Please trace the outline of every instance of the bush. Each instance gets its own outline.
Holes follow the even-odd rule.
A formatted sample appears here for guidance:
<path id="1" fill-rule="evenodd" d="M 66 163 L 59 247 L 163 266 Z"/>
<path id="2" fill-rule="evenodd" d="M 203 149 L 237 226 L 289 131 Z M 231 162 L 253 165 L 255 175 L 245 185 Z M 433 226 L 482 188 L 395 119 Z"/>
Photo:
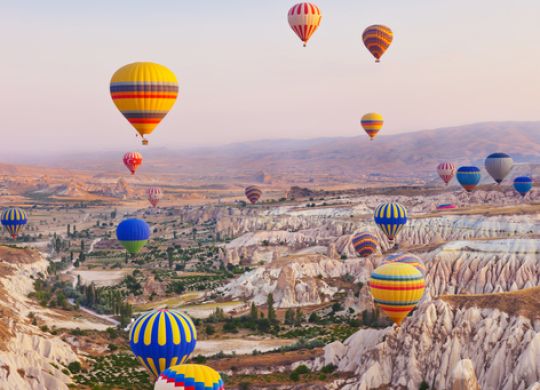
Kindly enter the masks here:
<path id="1" fill-rule="evenodd" d="M 67 367 L 69 371 L 73 374 L 76 374 L 80 372 L 81 370 L 81 365 L 79 362 L 75 361 L 74 361 L 70 363 L 69 363 Z"/>
<path id="2" fill-rule="evenodd" d="M 192 359 L 194 363 L 200 364 L 204 364 L 207 360 L 205 356 L 199 355 L 197 355 Z"/>
<path id="3" fill-rule="evenodd" d="M 327 374 L 334 372 L 337 368 L 338 367 L 332 364 L 327 364 L 329 365 L 325 365 L 321 370 L 322 373 L 326 373 Z"/>
<path id="4" fill-rule="evenodd" d="M 303 365 L 298 366 L 294 371 L 298 373 L 299 374 L 306 374 L 310 372 L 309 368 L 305 365 L 301 364 Z"/>
<path id="5" fill-rule="evenodd" d="M 290 373 L 289 378 L 294 381 L 298 381 L 300 378 L 300 374 L 298 372 L 294 371 Z"/>
<path id="6" fill-rule="evenodd" d="M 205 331 L 207 335 L 211 335 L 215 334 L 215 328 L 211 325 L 207 325 L 205 329 Z"/>
<path id="7" fill-rule="evenodd" d="M 426 381 L 422 381 L 420 385 L 419 386 L 419 390 L 429 390 L 429 386 L 427 382 Z"/>

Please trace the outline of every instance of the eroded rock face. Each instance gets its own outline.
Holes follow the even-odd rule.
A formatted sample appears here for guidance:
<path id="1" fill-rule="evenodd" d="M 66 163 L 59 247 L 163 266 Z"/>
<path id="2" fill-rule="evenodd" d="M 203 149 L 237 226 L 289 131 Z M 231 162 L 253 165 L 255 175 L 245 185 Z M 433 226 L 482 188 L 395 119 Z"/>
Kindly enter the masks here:
<path id="1" fill-rule="evenodd" d="M 452 377 L 451 390 L 480 390 L 474 369 L 474 363 L 469 359 L 463 359 L 458 362 L 452 373 Z"/>
<path id="2" fill-rule="evenodd" d="M 331 343 L 325 349 L 325 354 L 318 364 L 337 364 L 339 371 L 356 373 L 356 378 L 348 382 L 342 389 L 375 389 L 382 386 L 417 389 L 423 380 L 435 389 L 451 389 L 459 383 L 476 383 L 483 390 L 501 390 L 528 389 L 540 380 L 540 329 L 529 319 L 519 316 L 511 316 L 496 309 L 481 309 L 474 307 L 466 309 L 454 308 L 442 300 L 422 304 L 412 317 L 408 318 L 400 328 L 388 328 L 380 330 L 366 329 L 358 331 L 343 343 Z"/>

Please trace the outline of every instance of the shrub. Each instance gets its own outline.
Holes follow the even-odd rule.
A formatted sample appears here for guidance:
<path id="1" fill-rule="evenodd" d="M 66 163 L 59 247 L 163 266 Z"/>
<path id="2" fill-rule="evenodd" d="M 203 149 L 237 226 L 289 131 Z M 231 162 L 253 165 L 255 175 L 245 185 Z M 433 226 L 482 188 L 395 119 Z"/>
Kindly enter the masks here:
<path id="1" fill-rule="evenodd" d="M 289 378 L 294 381 L 298 381 L 300 378 L 300 374 L 298 372 L 294 371 L 290 373 Z"/>
<path id="2" fill-rule="evenodd" d="M 303 364 L 299 366 L 294 370 L 294 371 L 298 373 L 299 374 L 306 374 L 310 372 L 309 368 L 305 365 Z"/>
<path id="3" fill-rule="evenodd" d="M 74 361 L 70 363 L 69 363 L 67 367 L 69 371 L 73 374 L 75 374 L 79 373 L 81 369 L 81 365 L 79 362 L 75 361 Z"/>

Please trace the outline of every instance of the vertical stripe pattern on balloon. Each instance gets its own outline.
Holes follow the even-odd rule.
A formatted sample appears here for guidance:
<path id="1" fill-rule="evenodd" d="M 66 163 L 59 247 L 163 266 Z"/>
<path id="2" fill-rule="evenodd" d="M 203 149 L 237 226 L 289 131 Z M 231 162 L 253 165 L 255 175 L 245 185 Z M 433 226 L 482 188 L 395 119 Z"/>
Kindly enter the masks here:
<path id="1" fill-rule="evenodd" d="M 437 172 L 440 177 L 444 182 L 446 184 L 447 184 L 451 181 L 455 174 L 456 168 L 454 164 L 449 162 L 441 162 L 437 167 Z"/>
<path id="2" fill-rule="evenodd" d="M 398 234 L 407 222 L 407 213 L 405 208 L 400 203 L 384 203 L 377 207 L 374 212 L 374 220 L 375 222 L 387 237 L 391 241 L 395 239 Z"/>
<path id="3" fill-rule="evenodd" d="M 320 10 L 314 3 L 303 2 L 305 3 L 298 3 L 291 8 L 288 13 L 288 21 L 291 28 L 301 40 L 305 46 L 320 24 L 322 17 Z"/>

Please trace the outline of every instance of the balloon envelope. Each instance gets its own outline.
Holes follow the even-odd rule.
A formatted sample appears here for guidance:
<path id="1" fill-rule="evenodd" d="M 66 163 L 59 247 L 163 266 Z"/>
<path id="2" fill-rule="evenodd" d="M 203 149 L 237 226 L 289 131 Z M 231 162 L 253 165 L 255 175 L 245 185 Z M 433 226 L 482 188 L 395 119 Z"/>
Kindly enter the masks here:
<path id="1" fill-rule="evenodd" d="M 455 209 L 458 207 L 454 204 L 446 203 L 448 204 L 440 204 L 436 206 L 437 210 Z"/>
<path id="2" fill-rule="evenodd" d="M 376 208 L 374 212 L 374 220 L 375 222 L 387 237 L 390 241 L 394 240 L 407 221 L 407 213 L 405 208 L 400 203 L 383 203 Z"/>
<path id="3" fill-rule="evenodd" d="M 135 174 L 135 173 L 138 168 L 142 163 L 142 156 L 140 153 L 136 152 L 126 152 L 123 158 L 124 165 L 128 168 L 132 175 Z"/>
<path id="4" fill-rule="evenodd" d="M 449 162 L 441 162 L 437 167 L 437 172 L 441 179 L 447 184 L 451 181 L 455 174 L 456 168 L 454 164 Z"/>
<path id="5" fill-rule="evenodd" d="M 218 372 L 208 366 L 192 364 L 183 364 L 168 368 L 162 372 L 155 384 L 154 390 L 192 390 L 224 390 L 224 383 Z"/>
<path id="6" fill-rule="evenodd" d="M 164 66 L 149 62 L 136 62 L 125 66 L 119 69 L 113 74 L 110 84 L 110 92 L 114 103 L 118 109 L 141 136 L 144 144 L 148 143 L 143 136 L 150 134 L 168 113 L 176 101 L 178 93 L 178 83 L 175 74 Z"/>
<path id="7" fill-rule="evenodd" d="M 152 310 L 141 315 L 132 325 L 129 334 L 130 346 L 135 356 L 149 372 L 157 378 L 163 371 L 172 366 L 184 363 L 194 349 L 196 344 L 197 335 L 195 327 L 190 317 L 178 311 L 165 309 Z"/>
<path id="8" fill-rule="evenodd" d="M 140 251 L 150 237 L 150 227 L 143 219 L 131 218 L 122 221 L 117 227 L 116 232 L 117 238 L 128 252 L 131 254 L 135 254 Z"/>
<path id="9" fill-rule="evenodd" d="M 288 22 L 291 28 L 306 46 L 309 40 L 319 26 L 322 16 L 319 8 L 314 3 L 303 2 L 295 5 L 288 11 Z"/>
<path id="10" fill-rule="evenodd" d="M 391 254 L 384 259 L 384 263 L 389 263 L 396 262 L 400 263 L 409 264 L 413 266 L 425 275 L 427 269 L 422 259 L 415 255 L 410 253 L 395 253 Z"/>
<path id="11" fill-rule="evenodd" d="M 369 233 L 356 233 L 352 239 L 352 243 L 354 247 L 356 252 L 362 257 L 366 257 L 371 255 L 377 251 L 378 243 L 377 238 L 373 235 Z"/>
<path id="12" fill-rule="evenodd" d="M 393 38 L 393 34 L 392 30 L 388 27 L 383 25 L 373 25 L 366 28 L 363 33 L 363 42 L 366 47 L 375 58 L 376 62 L 380 62 L 380 59 L 392 42 Z"/>
<path id="13" fill-rule="evenodd" d="M 485 161 L 485 167 L 487 171 L 494 180 L 499 184 L 503 181 L 505 177 L 509 174 L 513 166 L 513 160 L 508 154 L 502 153 L 493 153 L 488 156 Z"/>
<path id="14" fill-rule="evenodd" d="M 421 272 L 410 264 L 395 262 L 383 264 L 372 272 L 368 285 L 371 293 L 375 302 L 389 318 L 399 325 L 403 320 L 416 306 L 423 296 L 425 288 L 425 281 Z"/>
<path id="15" fill-rule="evenodd" d="M 366 132 L 372 141 L 374 139 L 383 126 L 384 121 L 382 115 L 375 113 L 369 113 L 364 115 L 361 119 L 361 124 L 363 128 Z"/>
<path id="16" fill-rule="evenodd" d="M 26 212 L 22 209 L 17 207 L 9 207 L 11 208 L 4 209 L 0 219 L 1 223 L 11 236 L 15 239 L 20 232 L 27 223 L 27 216 Z"/>
<path id="17" fill-rule="evenodd" d="M 147 189 L 147 197 L 149 201 L 153 207 L 156 207 L 162 197 L 162 193 L 160 188 L 156 186 L 152 186 Z"/>
<path id="18" fill-rule="evenodd" d="M 456 177 L 458 181 L 467 192 L 471 192 L 477 186 L 480 181 L 481 177 L 480 168 L 473 166 L 461 166 L 457 172 Z"/>
<path id="19" fill-rule="evenodd" d="M 262 191 L 259 187 L 255 186 L 249 186 L 245 188 L 245 194 L 249 201 L 253 204 L 254 204 L 259 200 L 262 195 Z"/>
<path id="20" fill-rule="evenodd" d="M 516 191 L 523 197 L 532 189 L 533 185 L 533 181 L 531 177 L 527 176 L 519 176 L 514 179 L 513 186 Z"/>

